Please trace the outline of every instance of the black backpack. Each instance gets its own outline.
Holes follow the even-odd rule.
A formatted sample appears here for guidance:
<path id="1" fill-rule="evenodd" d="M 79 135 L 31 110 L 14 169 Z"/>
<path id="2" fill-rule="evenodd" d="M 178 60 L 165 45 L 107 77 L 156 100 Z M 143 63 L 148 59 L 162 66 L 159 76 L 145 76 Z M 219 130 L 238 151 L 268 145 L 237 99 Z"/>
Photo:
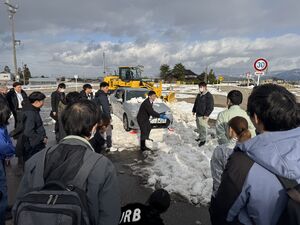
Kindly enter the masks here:
<path id="1" fill-rule="evenodd" d="M 285 189 L 288 196 L 288 199 L 287 204 L 277 224 L 280 225 L 300 225 L 300 185 L 296 181 L 292 180 L 282 177 L 276 175 L 282 185 Z"/>
<path id="2" fill-rule="evenodd" d="M 80 168 L 73 181 L 66 185 L 63 184 L 59 181 L 52 181 L 47 183 L 42 187 L 34 190 L 26 194 L 15 204 L 14 225 L 40 225 L 44 224 L 51 225 L 91 225 L 86 194 L 85 192 L 86 182 L 89 174 L 98 160 L 103 156 L 99 154 L 94 154 L 92 151 L 88 150 L 84 153 L 86 154 L 86 159 Z M 43 159 L 37 163 L 36 174 L 37 180 L 33 181 L 37 184 L 32 186 L 35 187 L 42 183 L 45 158 L 49 149 L 43 152 Z"/>

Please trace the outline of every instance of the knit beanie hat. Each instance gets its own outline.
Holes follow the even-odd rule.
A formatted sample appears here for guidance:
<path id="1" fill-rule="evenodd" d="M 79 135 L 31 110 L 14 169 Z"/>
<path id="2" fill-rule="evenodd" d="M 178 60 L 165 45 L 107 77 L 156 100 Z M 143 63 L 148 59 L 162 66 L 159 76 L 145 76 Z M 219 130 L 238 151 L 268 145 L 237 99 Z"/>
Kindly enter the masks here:
<path id="1" fill-rule="evenodd" d="M 151 195 L 148 200 L 148 204 L 159 211 L 161 213 L 165 212 L 169 207 L 170 205 L 170 196 L 168 192 L 166 190 L 162 189 L 157 189 L 159 190 L 154 191 Z"/>

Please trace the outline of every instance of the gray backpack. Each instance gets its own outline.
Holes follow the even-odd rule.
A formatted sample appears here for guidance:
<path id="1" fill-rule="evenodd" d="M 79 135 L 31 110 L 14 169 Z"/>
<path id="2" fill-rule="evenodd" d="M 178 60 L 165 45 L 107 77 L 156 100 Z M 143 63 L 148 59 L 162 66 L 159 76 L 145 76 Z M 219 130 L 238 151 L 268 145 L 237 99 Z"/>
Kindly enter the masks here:
<path id="1" fill-rule="evenodd" d="M 54 181 L 44 184 L 44 186 L 36 189 L 26 194 L 17 202 L 14 218 L 14 225 L 92 225 L 92 224 L 89 218 L 87 199 L 85 191 L 87 177 L 96 163 L 103 155 L 93 154 L 92 152 L 87 150 L 85 154 L 87 154 L 87 159 L 83 164 L 74 178 L 67 186 L 58 181 Z M 44 183 L 41 179 L 43 179 L 44 164 L 46 155 L 48 151 L 44 151 L 43 161 L 38 162 L 36 170 L 38 179 L 33 182 Z"/>

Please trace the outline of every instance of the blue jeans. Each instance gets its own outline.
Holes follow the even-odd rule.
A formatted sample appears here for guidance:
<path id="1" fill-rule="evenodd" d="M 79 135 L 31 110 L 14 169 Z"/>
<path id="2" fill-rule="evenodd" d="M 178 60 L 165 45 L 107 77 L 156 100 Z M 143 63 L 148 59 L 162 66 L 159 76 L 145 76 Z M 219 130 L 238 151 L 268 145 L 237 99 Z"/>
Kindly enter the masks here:
<path id="1" fill-rule="evenodd" d="M 7 205 L 7 189 L 6 176 L 4 168 L 4 163 L 1 159 L 0 162 L 0 190 L 1 194 L 0 201 L 0 225 L 5 225 L 5 217 Z"/>

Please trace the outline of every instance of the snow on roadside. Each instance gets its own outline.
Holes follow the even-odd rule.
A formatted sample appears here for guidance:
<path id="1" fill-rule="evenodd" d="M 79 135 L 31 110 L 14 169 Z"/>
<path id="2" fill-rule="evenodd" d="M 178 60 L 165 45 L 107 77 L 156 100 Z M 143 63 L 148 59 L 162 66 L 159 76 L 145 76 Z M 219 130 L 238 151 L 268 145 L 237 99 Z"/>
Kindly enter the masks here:
<path id="1" fill-rule="evenodd" d="M 163 93 L 168 93 L 168 91 L 175 91 L 177 97 L 178 93 L 180 97 L 181 94 L 197 94 L 199 93 L 199 89 L 198 85 L 181 85 L 171 84 L 173 85 L 168 84 L 164 84 L 163 87 Z M 221 86 L 217 85 L 208 85 L 208 90 L 211 94 L 216 95 L 228 96 L 227 95 L 228 93 L 221 90 Z M 196 96 L 191 96 L 194 97 Z M 181 98 L 183 98 L 182 96 Z"/>
<path id="2" fill-rule="evenodd" d="M 168 105 L 173 113 L 174 119 L 173 127 L 174 131 L 166 129 L 152 129 L 150 137 L 154 142 L 147 141 L 147 145 L 153 150 L 153 154 L 149 154 L 146 160 L 150 165 L 141 165 L 140 162 L 133 164 L 132 168 L 135 174 L 146 177 L 148 186 L 153 187 L 158 185 L 164 188 L 170 192 L 178 193 L 185 197 L 195 204 L 201 204 L 206 205 L 210 200 L 212 185 L 212 180 L 210 170 L 210 160 L 213 150 L 217 145 L 216 139 L 212 138 L 215 132 L 214 129 L 209 129 L 209 136 L 208 141 L 205 146 L 198 147 L 195 139 L 198 135 L 193 131 L 196 127 L 195 118 L 191 113 L 193 104 L 185 102 L 177 102 Z M 113 116 L 114 131 L 113 136 L 114 149 L 119 151 L 131 149 L 137 150 L 138 146 L 139 134 L 131 134 L 124 131 L 121 120 Z M 218 112 L 224 110 L 224 108 L 215 108 L 211 118 L 215 119 Z"/>

